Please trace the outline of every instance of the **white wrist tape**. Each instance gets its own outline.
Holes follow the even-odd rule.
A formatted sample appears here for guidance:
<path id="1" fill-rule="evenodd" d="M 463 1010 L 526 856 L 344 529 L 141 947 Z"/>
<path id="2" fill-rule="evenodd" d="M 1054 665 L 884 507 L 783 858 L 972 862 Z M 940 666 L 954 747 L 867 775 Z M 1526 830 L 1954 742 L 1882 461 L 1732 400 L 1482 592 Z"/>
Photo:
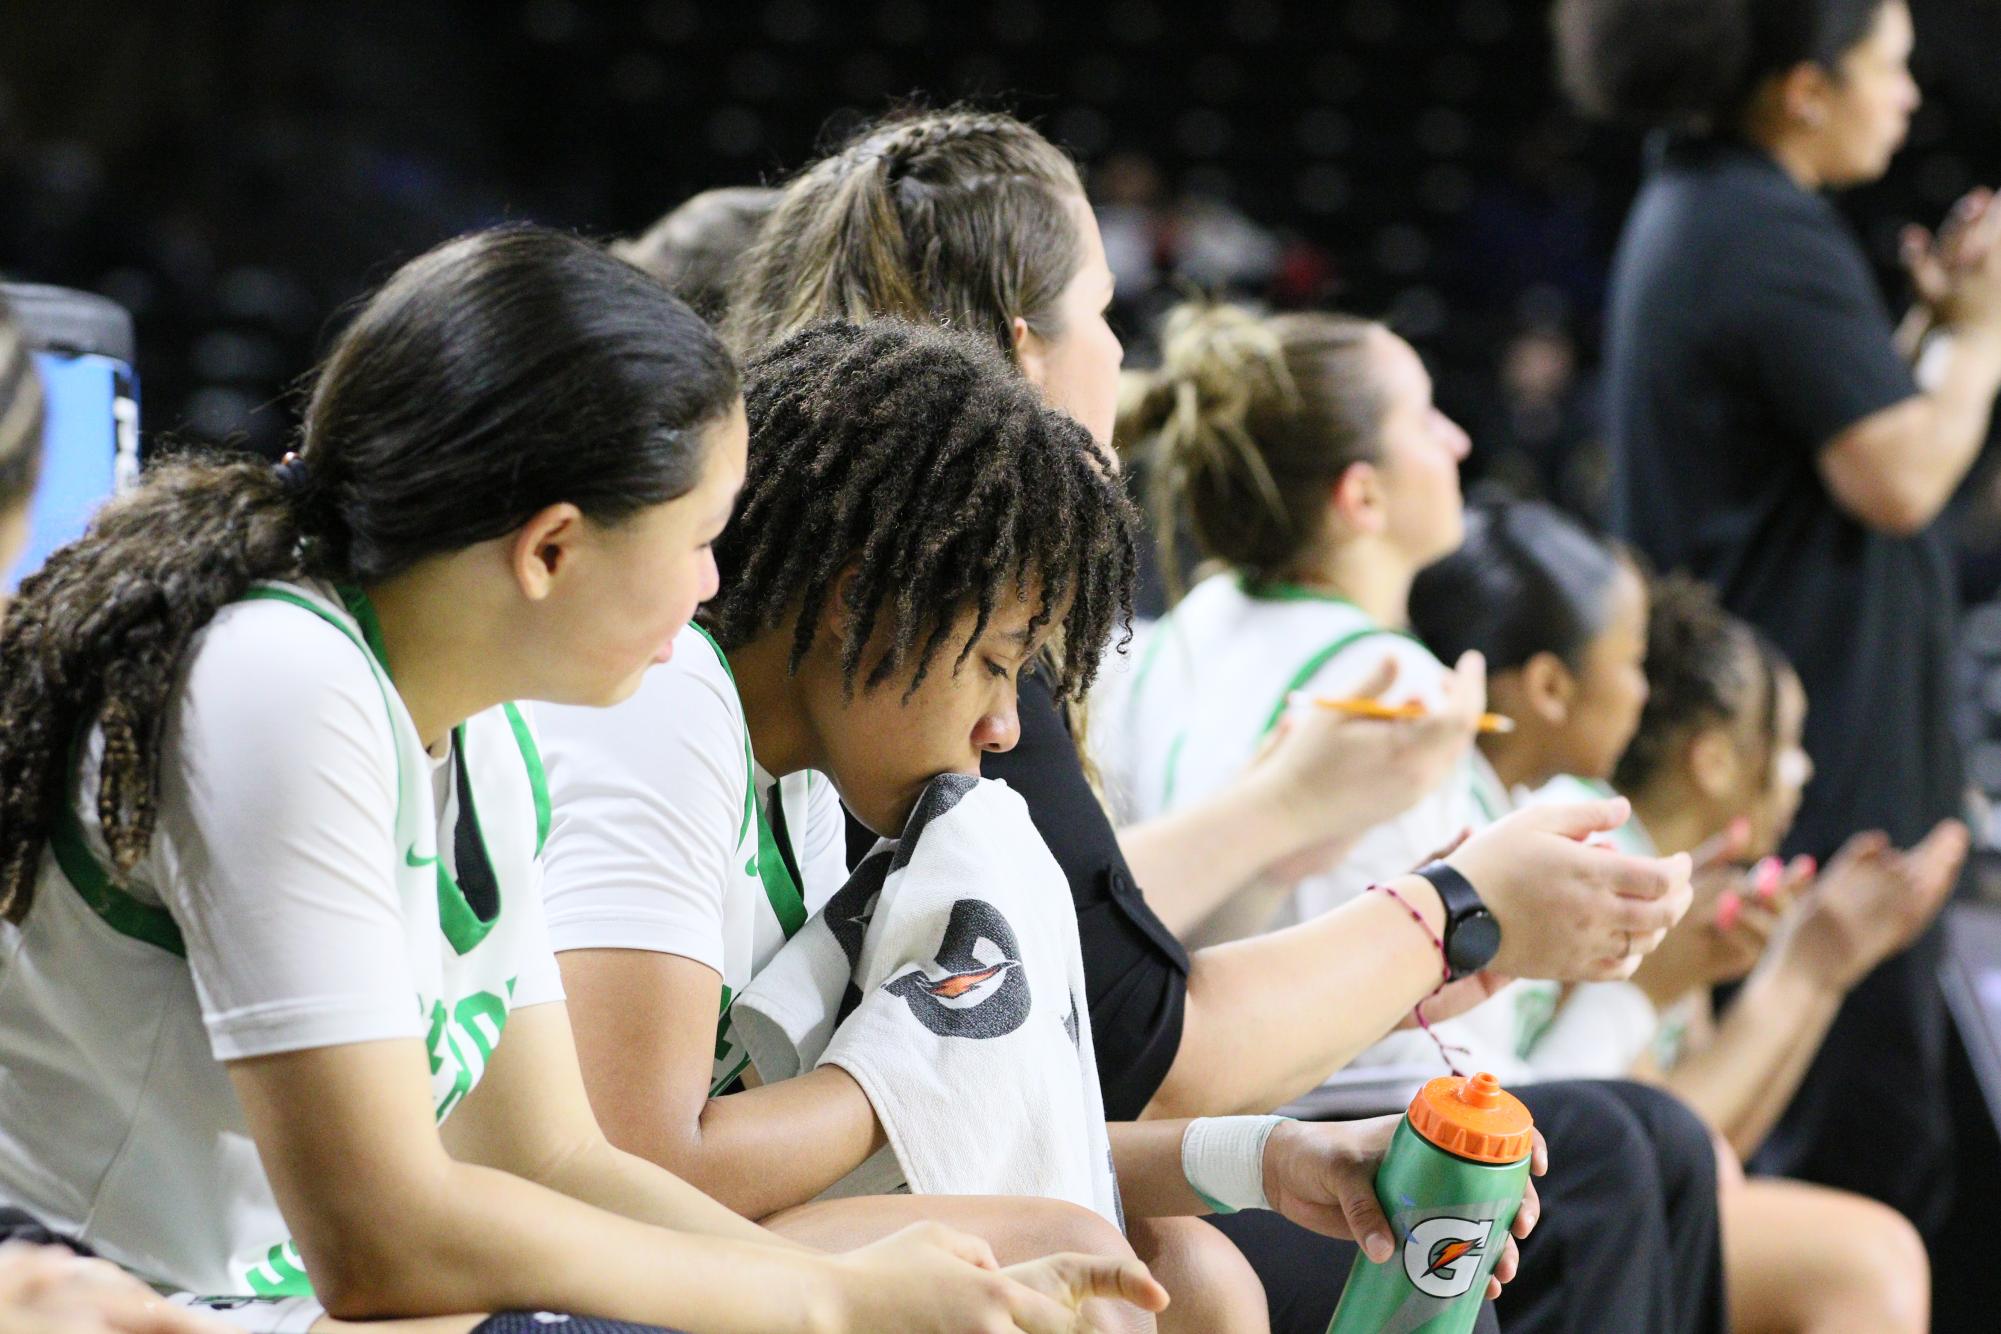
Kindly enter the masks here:
<path id="1" fill-rule="evenodd" d="M 1271 1208 L 1264 1189 L 1264 1150 L 1272 1133 L 1286 1118 L 1275 1116 L 1237 1116 L 1195 1119 L 1186 1127 L 1180 1153 L 1186 1182 L 1209 1207 L 1221 1215 L 1243 1210 Z"/>

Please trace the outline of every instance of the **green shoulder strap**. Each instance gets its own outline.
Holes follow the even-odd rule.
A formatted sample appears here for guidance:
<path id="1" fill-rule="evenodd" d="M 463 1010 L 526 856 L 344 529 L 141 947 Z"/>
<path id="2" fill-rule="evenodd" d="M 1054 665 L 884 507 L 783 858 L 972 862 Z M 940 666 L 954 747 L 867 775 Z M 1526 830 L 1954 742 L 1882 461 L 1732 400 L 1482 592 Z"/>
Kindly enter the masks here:
<path id="1" fill-rule="evenodd" d="M 771 908 L 786 938 L 790 939 L 804 924 L 807 919 L 802 889 L 794 879 L 764 811 L 757 789 L 754 757 L 746 724 L 744 741 L 746 800 L 738 837 L 739 843 L 755 821 L 758 837 L 755 871 L 761 881 Z M 690 626 L 712 649 L 734 688 L 734 674 L 726 655 L 712 635 L 701 625 L 691 622 Z"/>
<path id="2" fill-rule="evenodd" d="M 101 919 L 120 934 L 157 947 L 179 957 L 185 957 L 185 941 L 168 910 L 143 903 L 116 884 L 89 848 L 82 825 L 72 804 L 65 799 L 54 818 L 50 834 L 51 851 L 64 878 Z M 366 654 L 372 648 L 341 620 L 310 600 L 283 588 L 260 586 L 245 592 L 243 600 L 271 600 L 289 603 L 314 614 L 336 628 Z M 82 736 L 72 751 L 68 791 L 74 792 L 84 749 Z M 386 684 L 378 672 L 377 680 L 386 710 L 394 721 Z M 367 619 L 357 617 L 366 629 L 373 621 L 372 613 Z M 400 754 L 397 760 L 401 792 Z"/>

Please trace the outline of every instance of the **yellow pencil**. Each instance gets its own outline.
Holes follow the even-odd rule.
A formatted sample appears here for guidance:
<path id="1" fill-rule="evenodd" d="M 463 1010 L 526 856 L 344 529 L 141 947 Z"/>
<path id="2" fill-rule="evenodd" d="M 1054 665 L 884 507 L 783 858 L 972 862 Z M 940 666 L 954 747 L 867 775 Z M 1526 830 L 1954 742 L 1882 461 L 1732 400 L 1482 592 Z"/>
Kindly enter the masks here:
<path id="1" fill-rule="evenodd" d="M 1423 705 L 1413 702 L 1392 706 L 1371 698 L 1338 698 L 1314 697 L 1311 702 L 1318 707 L 1361 718 L 1414 721 L 1426 717 L 1428 712 Z M 1479 717 L 1477 730 L 1483 734 L 1512 732 L 1516 725 L 1512 718 L 1487 712 Z"/>

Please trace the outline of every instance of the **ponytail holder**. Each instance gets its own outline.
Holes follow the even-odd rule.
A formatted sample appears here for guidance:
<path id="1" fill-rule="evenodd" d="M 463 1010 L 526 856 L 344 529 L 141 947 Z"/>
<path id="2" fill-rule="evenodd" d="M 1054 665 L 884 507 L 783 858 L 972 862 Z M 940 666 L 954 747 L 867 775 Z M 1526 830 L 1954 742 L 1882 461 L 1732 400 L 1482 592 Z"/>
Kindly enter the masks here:
<path id="1" fill-rule="evenodd" d="M 307 462 L 296 452 L 289 452 L 273 467 L 281 484 L 288 493 L 295 495 L 305 490 L 310 476 Z"/>

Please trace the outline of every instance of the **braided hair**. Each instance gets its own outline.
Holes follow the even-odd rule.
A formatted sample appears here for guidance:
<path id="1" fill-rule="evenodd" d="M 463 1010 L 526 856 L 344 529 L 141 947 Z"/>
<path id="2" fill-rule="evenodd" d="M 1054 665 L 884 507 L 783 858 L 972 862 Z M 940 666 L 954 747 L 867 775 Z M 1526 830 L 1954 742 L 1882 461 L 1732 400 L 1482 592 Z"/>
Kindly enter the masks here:
<path id="1" fill-rule="evenodd" d="M 752 449 L 736 515 L 715 548 L 723 582 L 702 617 L 726 651 L 792 623 L 790 668 L 796 670 L 813 647 L 823 611 L 845 572 L 853 568 L 840 656 L 847 687 L 873 688 L 907 672 L 914 693 L 939 655 L 954 647 L 957 671 L 1004 599 L 1036 600 L 1030 632 L 1056 621 L 1068 647 L 1054 687 L 1061 698 L 1081 696 L 1095 675 L 1101 649 L 1128 615 L 1138 566 L 1132 510 L 1085 427 L 1041 402 L 1039 395 L 982 340 L 888 319 L 861 325 L 836 320 L 807 327 L 749 362 L 744 393 Z M 947 644 L 963 611 L 977 615 L 963 644 Z M 864 656 L 885 626 L 887 645 L 871 663 Z"/>
<path id="2" fill-rule="evenodd" d="M 155 818 L 164 724 L 193 637 L 257 581 L 315 579 L 364 585 L 395 576 L 429 557 L 504 536 L 549 505 L 570 501 L 595 522 L 613 525 L 694 489 L 707 456 L 707 426 L 727 414 L 738 396 L 737 370 L 712 330 L 656 281 L 586 240 L 545 229 L 515 225 L 461 237 L 407 263 L 359 309 L 320 371 L 305 411 L 299 462 L 281 469 L 243 456 L 191 455 L 151 466 L 137 487 L 106 504 L 84 537 L 60 549 L 20 587 L 0 637 L 0 913 L 17 922 L 26 917 L 54 813 L 68 800 L 71 748 L 94 725 L 104 736 L 96 808 L 115 875 L 128 876 L 149 848 Z"/>
<path id="3" fill-rule="evenodd" d="M 1150 500 L 1164 568 L 1177 585 L 1176 529 L 1185 514 L 1202 555 L 1228 564 L 1256 586 L 1291 578 L 1322 534 L 1327 492 L 1353 463 L 1379 460 L 1383 411 L 1372 341 L 1383 326 L 1351 316 L 1315 312 L 1266 317 L 1236 305 L 1197 303 L 1175 307 L 1165 321 L 1159 370 L 1128 377 L 1115 438 L 1122 449 L 1144 449 L 1151 466 Z"/>
<path id="4" fill-rule="evenodd" d="M 1618 764 L 1612 781 L 1620 792 L 1639 793 L 1664 773 L 1674 752 L 1695 729 L 1716 724 L 1753 726 L 1768 756 L 1777 746 L 1778 678 L 1788 667 L 1781 653 L 1751 626 L 1722 608 L 1710 587 L 1682 573 L 1656 579 L 1651 590 L 1645 668 L 1650 691 L 1637 728 Z"/>
<path id="5" fill-rule="evenodd" d="M 739 271 L 725 330 L 734 349 L 747 354 L 817 319 L 861 320 L 882 316 L 946 325 L 987 339 L 1011 358 L 1016 317 L 1044 339 L 1059 335 L 1058 300 L 1082 261 L 1074 209 L 1084 195 L 1072 160 L 1031 127 L 1005 113 L 953 108 L 897 115 L 863 128 L 839 151 L 805 169 L 789 183 Z"/>

